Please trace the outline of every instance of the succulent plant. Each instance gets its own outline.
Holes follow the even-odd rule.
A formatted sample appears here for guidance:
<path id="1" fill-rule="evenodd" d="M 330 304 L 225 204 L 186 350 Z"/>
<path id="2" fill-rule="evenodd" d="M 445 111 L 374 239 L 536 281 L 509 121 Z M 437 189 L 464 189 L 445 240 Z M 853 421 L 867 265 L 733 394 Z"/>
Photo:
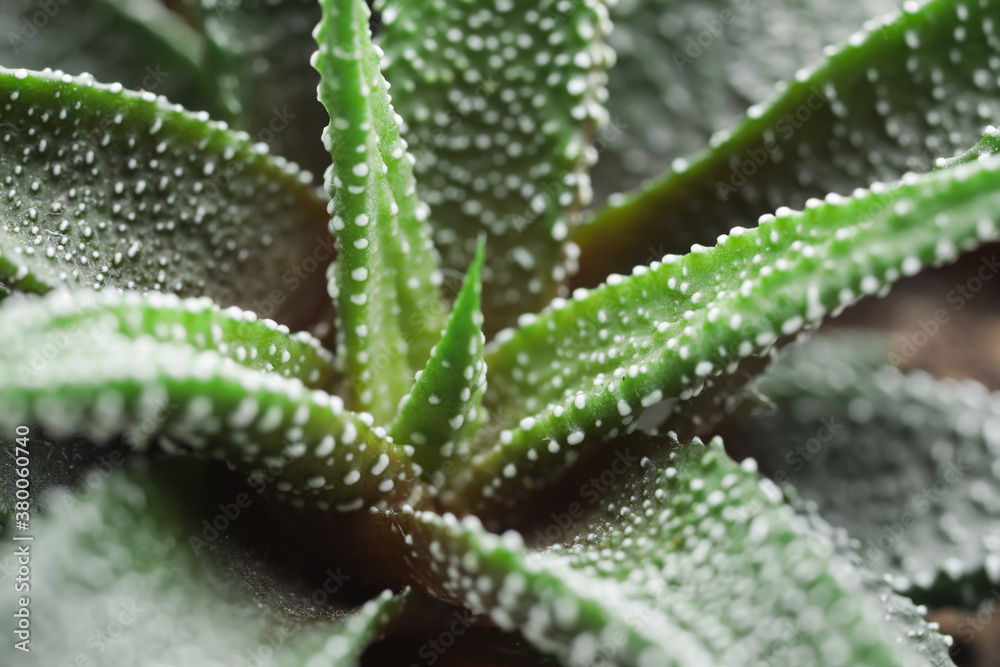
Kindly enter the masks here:
<path id="1" fill-rule="evenodd" d="M 0 370 L 1 511 L 4 651 L 16 665 L 243 665 L 460 664 L 471 652 L 494 663 L 703 667 L 707 665 L 951 665 L 951 639 L 926 620 L 926 605 L 977 605 L 1000 580 L 1000 395 L 896 368 L 880 340 L 854 333 L 806 340 L 820 324 L 866 296 L 1000 237 L 999 134 L 1000 2 L 941 0 L 890 5 L 782 3 L 573 0 L 385 0 L 371 9 L 361 0 L 37 0 L 0 8 Z M 755 454 L 737 462 L 716 436 L 724 416 L 729 447 Z M 876 8 L 890 12 L 851 33 Z"/>

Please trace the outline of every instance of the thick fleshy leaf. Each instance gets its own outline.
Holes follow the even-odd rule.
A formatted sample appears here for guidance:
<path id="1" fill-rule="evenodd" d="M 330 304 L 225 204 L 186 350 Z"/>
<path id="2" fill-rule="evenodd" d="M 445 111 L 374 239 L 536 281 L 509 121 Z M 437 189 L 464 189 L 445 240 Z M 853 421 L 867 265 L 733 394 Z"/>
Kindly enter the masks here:
<path id="1" fill-rule="evenodd" d="M 150 93 L 136 93 L 57 73 L 0 70 L 0 106 L 4 119 L 0 131 L 0 173 L 4 173 L 0 213 L 0 276 L 7 284 L 22 290 L 44 292 L 63 285 L 168 291 L 185 296 L 209 296 L 223 305 L 234 305 L 283 318 L 293 310 L 310 314 L 322 295 L 304 287 L 322 281 L 321 266 L 332 257 L 332 244 L 323 226 L 323 201 L 294 165 L 268 156 L 265 150 L 201 114 L 192 115 Z"/>
<path id="2" fill-rule="evenodd" d="M 607 39 L 617 56 L 608 83 L 608 109 L 615 130 L 595 146 L 602 152 L 592 172 L 596 203 L 603 204 L 609 194 L 629 191 L 666 170 L 674 159 L 687 157 L 708 145 L 712 133 L 732 127 L 752 104 L 773 95 L 774 85 L 791 78 L 802 65 L 820 61 L 825 45 L 840 43 L 872 16 L 899 10 L 897 0 L 845 0 L 835 3 L 812 0 L 791 3 L 781 0 L 621 0 L 610 8 L 614 29 Z"/>
<path id="3" fill-rule="evenodd" d="M 684 252 L 693 243 L 707 243 L 733 226 L 749 226 L 759 216 L 782 206 L 801 207 L 809 197 L 822 197 L 831 192 L 845 194 L 876 181 L 893 181 L 908 171 L 928 172 L 938 157 L 948 158 L 978 141 L 986 124 L 1000 119 L 1000 98 L 992 65 L 1000 56 L 1000 42 L 994 31 L 1000 20 L 1000 5 L 994 2 L 964 2 L 960 0 L 931 0 L 905 3 L 903 13 L 870 22 L 818 67 L 803 68 L 771 99 L 752 106 L 736 129 L 715 134 L 709 151 L 674 163 L 672 171 L 615 206 L 603 210 L 573 238 L 582 248 L 581 264 L 587 272 L 576 281 L 583 286 L 594 285 L 610 272 L 627 270 L 666 252 Z"/>
<path id="4" fill-rule="evenodd" d="M 521 535 L 512 531 L 500 536 L 486 532 L 475 517 L 439 516 L 429 512 L 389 513 L 410 546 L 408 557 L 416 583 L 443 598 L 488 615 L 502 627 L 520 629 L 530 641 L 568 665 L 612 664 L 617 665 L 699 667 L 706 665 L 932 665 L 947 664 L 947 642 L 922 620 L 923 611 L 888 591 L 883 581 L 862 575 L 837 550 L 845 548 L 830 531 L 819 533 L 784 503 L 776 486 L 730 460 L 717 439 L 707 448 L 698 444 L 679 447 L 667 460 L 662 446 L 658 462 L 642 460 L 643 479 L 620 481 L 605 491 L 599 507 L 573 503 L 557 521 L 570 527 L 566 543 L 535 552 L 525 549 Z"/>
<path id="5" fill-rule="evenodd" d="M 168 466 L 168 471 L 153 472 L 146 466 L 133 464 L 107 474 L 98 485 L 74 493 L 64 489 L 51 497 L 47 513 L 32 520 L 31 541 L 13 542 L 30 550 L 30 654 L 6 648 L 5 653 L 16 665 L 43 666 L 70 664 L 153 666 L 169 664 L 183 665 L 266 664 L 284 667 L 355 665 L 362 649 L 378 637 L 385 625 L 408 604 L 409 593 L 394 596 L 388 591 L 356 609 L 317 604 L 308 594 L 276 596 L 273 589 L 265 593 L 251 560 L 237 547 L 191 541 L 204 530 L 187 491 L 183 499 L 176 489 L 179 481 L 199 478 L 189 467 Z M 0 603 L 3 616 L 11 617 L 18 609 L 18 596 L 8 595 Z M 323 580 L 314 583 L 322 594 Z"/>
<path id="6" fill-rule="evenodd" d="M 203 40 L 184 20 L 169 10 L 158 0 L 57 0 L 53 2 L 38 2 L 30 0 L 8 0 L 0 5 L 0 66 L 10 69 L 26 68 L 30 70 L 57 69 L 76 75 L 87 73 L 102 81 L 117 82 L 130 89 L 154 92 L 188 108 L 214 112 L 217 107 L 213 90 L 202 64 Z"/>
<path id="7" fill-rule="evenodd" d="M 94 318 L 59 327 L 51 320 L 47 300 L 27 300 L 0 308 L 0 326 L 9 333 L 0 354 L 0 424 L 11 431 L 19 424 L 38 424 L 53 441 L 80 435 L 99 444 L 127 432 L 133 433 L 132 446 L 141 447 L 152 441 L 170 453 L 191 453 L 204 458 L 221 459 L 249 474 L 256 484 L 273 485 L 277 496 L 300 506 L 307 502 L 321 510 L 350 511 L 371 505 L 383 506 L 407 495 L 421 471 L 409 461 L 408 447 L 398 447 L 386 439 L 384 430 L 372 426 L 372 415 L 345 412 L 341 399 L 319 390 L 309 390 L 299 379 L 251 369 L 213 350 L 107 331 L 120 326 L 116 318 Z M 41 358 L 45 362 L 37 369 L 31 361 Z M 142 424 L 141 434 L 131 427 Z"/>
<path id="8" fill-rule="evenodd" d="M 481 275 L 485 247 L 481 244 L 455 303 L 446 328 L 427 365 L 417 378 L 413 390 L 403 400 L 389 431 L 395 440 L 414 444 L 414 461 L 433 479 L 443 466 L 449 466 L 451 473 L 455 467 L 454 460 L 467 460 L 471 454 L 471 444 L 488 415 L 481 405 L 486 383 L 486 367 L 483 358 L 484 336 L 482 332 L 483 318 L 481 308 Z"/>
<path id="9" fill-rule="evenodd" d="M 446 322 L 438 288 L 442 279 L 426 220 L 429 209 L 417 197 L 407 145 L 399 135 L 399 121 L 392 108 L 387 85 L 379 69 L 379 53 L 371 42 L 368 8 L 362 0 L 323 0 L 323 21 L 315 32 L 319 50 L 312 60 L 321 74 L 320 97 L 332 120 L 323 137 L 335 161 L 325 179 L 331 196 L 331 231 L 337 238 L 339 255 L 331 279 L 331 294 L 337 302 L 339 353 L 348 380 L 351 403 L 372 412 L 380 423 L 389 423 L 402 397 L 410 390 L 415 372 L 423 367 Z"/>
<path id="10" fill-rule="evenodd" d="M 221 103 L 234 127 L 247 131 L 257 141 L 267 143 L 273 153 L 289 158 L 320 175 L 330 163 L 330 156 L 318 140 L 329 119 L 314 93 L 320 78 L 309 64 L 309 56 L 315 50 L 311 32 L 320 20 L 320 7 L 317 0 L 193 0 L 192 4 L 197 5 L 197 19 L 207 43 L 206 66 L 214 77 Z"/>
<path id="11" fill-rule="evenodd" d="M 279 374 L 287 378 L 298 378 L 309 388 L 326 389 L 331 385 L 332 356 L 314 337 L 303 331 L 292 335 L 286 327 L 267 319 L 261 320 L 252 312 L 233 307 L 223 310 L 206 298 L 182 299 L 174 295 L 156 293 L 119 295 L 110 293 L 58 291 L 38 301 L 15 305 L 12 301 L 5 304 L 7 316 L 21 327 L 34 331 L 58 346 L 64 346 L 79 327 L 94 332 L 119 333 L 132 339 L 148 335 L 161 342 L 189 346 L 197 350 L 213 350 L 251 369 Z M 27 362 L 27 372 L 44 372 L 50 350 L 44 345 L 36 345 L 36 352 Z"/>
<path id="12" fill-rule="evenodd" d="M 530 2 L 523 0 L 482 3 L 404 2 L 391 0 L 383 3 L 384 30 L 379 40 L 386 52 L 386 77 L 402 91 L 395 100 L 415 156 L 421 194 L 432 207 L 431 221 L 446 269 L 464 271 L 474 257 L 478 235 L 488 233 L 489 247 L 484 273 L 484 308 L 489 332 L 511 324 L 519 313 L 536 310 L 551 299 L 566 276 L 562 243 L 590 196 L 588 144 L 597 127 L 606 120 L 603 70 L 613 58 L 601 40 L 610 27 L 604 0 Z"/>
<path id="13" fill-rule="evenodd" d="M 488 376 L 487 407 L 503 411 L 508 430 L 500 434 L 500 442 L 476 458 L 471 475 L 458 481 L 472 495 L 512 504 L 517 489 L 533 485 L 576 456 L 580 443 L 634 429 L 641 410 L 665 399 L 678 399 L 671 409 L 681 413 L 693 397 L 699 397 L 700 414 L 673 427 L 679 432 L 704 429 L 706 420 L 723 415 L 726 399 L 749 377 L 738 375 L 740 361 L 767 353 L 778 340 L 786 340 L 867 294 L 879 293 L 900 277 L 955 258 L 958 248 L 970 248 L 997 236 L 996 213 L 1000 180 L 1000 159 L 992 159 L 920 176 L 913 175 L 894 185 L 877 184 L 850 197 L 829 196 L 825 202 L 812 199 L 802 213 L 783 208 L 751 230 L 736 229 L 713 248 L 697 247 L 685 257 L 665 256 L 664 261 L 636 268 L 632 277 L 611 276 L 607 284 L 591 291 L 579 289 L 571 301 L 559 301 L 539 315 L 523 318 L 521 328 L 501 335 L 487 353 Z"/>
<path id="14" fill-rule="evenodd" d="M 793 484 L 803 498 L 815 502 L 824 518 L 858 538 L 863 565 L 877 574 L 892 574 L 891 583 L 899 590 L 944 604 L 977 603 L 976 595 L 989 589 L 965 590 L 955 582 L 980 579 L 996 586 L 1000 579 L 1000 396 L 977 384 L 937 380 L 921 371 L 905 373 L 886 363 L 893 357 L 881 342 L 849 337 L 821 340 L 789 349 L 778 364 L 755 384 L 757 390 L 737 414 L 734 426 L 743 435 L 739 440 L 760 463 L 762 471 L 777 482 Z M 764 402 L 772 409 L 767 417 L 749 415 Z M 943 326 L 934 320 L 923 323 L 927 329 Z"/>

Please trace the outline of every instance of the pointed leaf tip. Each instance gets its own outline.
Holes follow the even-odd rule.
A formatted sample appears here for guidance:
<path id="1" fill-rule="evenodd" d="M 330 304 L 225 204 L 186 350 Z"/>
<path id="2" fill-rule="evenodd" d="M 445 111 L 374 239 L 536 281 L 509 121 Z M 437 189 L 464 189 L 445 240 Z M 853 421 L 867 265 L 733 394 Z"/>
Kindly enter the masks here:
<path id="1" fill-rule="evenodd" d="M 401 399 L 411 387 L 416 370 L 423 367 L 446 319 L 439 289 L 442 279 L 437 257 L 425 223 L 430 210 L 417 198 L 412 169 L 380 68 L 380 54 L 372 44 L 368 21 L 369 11 L 363 0 L 322 0 L 323 18 L 315 34 L 319 49 L 312 61 L 321 74 L 319 95 L 332 120 L 323 137 L 334 161 L 325 178 L 330 197 L 331 231 L 337 238 L 339 254 L 332 276 L 331 295 L 336 299 L 340 360 L 348 380 L 349 399 L 354 407 L 370 411 L 380 423 L 389 423 Z"/>
<path id="2" fill-rule="evenodd" d="M 390 431 L 396 441 L 414 444 L 414 459 L 424 470 L 429 479 L 441 483 L 444 474 L 440 471 L 445 462 L 468 459 L 471 455 L 471 443 L 488 416 L 482 404 L 482 397 L 486 387 L 486 367 L 483 357 L 485 338 L 482 332 L 481 275 L 485 257 L 485 238 L 480 237 L 474 261 L 469 269 L 445 329 L 426 367 L 419 375 L 412 391 L 404 399 Z"/>

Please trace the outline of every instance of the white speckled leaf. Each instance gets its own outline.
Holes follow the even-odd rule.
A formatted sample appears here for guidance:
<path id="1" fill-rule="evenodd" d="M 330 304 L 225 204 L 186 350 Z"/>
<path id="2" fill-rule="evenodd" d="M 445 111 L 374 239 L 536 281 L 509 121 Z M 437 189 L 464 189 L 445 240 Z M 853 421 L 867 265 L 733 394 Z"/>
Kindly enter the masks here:
<path id="1" fill-rule="evenodd" d="M 213 350 L 251 369 L 279 374 L 287 378 L 297 378 L 311 389 L 329 389 L 331 382 L 333 358 L 317 339 L 305 332 L 291 334 L 288 328 L 268 319 L 259 320 L 255 313 L 234 307 L 221 309 L 208 298 L 181 298 L 171 294 L 149 293 L 143 295 L 136 293 L 117 294 L 79 291 L 75 292 L 57 291 L 43 298 L 19 303 L 8 302 L 1 313 L 11 322 L 16 321 L 19 327 L 61 341 L 63 331 L 72 334 L 80 328 L 122 334 L 133 339 L 146 335 L 165 343 L 191 347 L 197 350 Z M 45 353 L 37 357 L 38 363 L 46 363 Z"/>
<path id="2" fill-rule="evenodd" d="M 300 506 L 306 501 L 322 510 L 351 511 L 372 505 L 384 506 L 406 496 L 421 472 L 409 459 L 408 447 L 393 445 L 369 414 L 344 411 L 342 399 L 320 390 L 310 390 L 300 379 L 247 367 L 216 350 L 158 340 L 154 336 L 119 333 L 122 323 L 114 314 L 77 321 L 53 321 L 49 300 L 36 299 L 6 304 L 0 311 L 0 328 L 11 332 L 0 352 L 0 425 L 10 433 L 18 424 L 38 424 L 53 442 L 79 435 L 100 444 L 122 434 L 132 434 L 131 445 L 143 449 L 152 440 L 169 453 L 191 453 L 204 458 L 221 459 L 259 479 L 275 478 L 276 495 Z"/>
<path id="3" fill-rule="evenodd" d="M 693 243 L 706 243 L 735 225 L 747 226 L 759 216 L 781 206 L 801 207 L 809 197 L 822 197 L 831 192 L 845 194 L 876 181 L 894 181 L 908 171 L 928 172 L 938 157 L 948 158 L 978 141 L 987 122 L 997 124 L 1000 114 L 996 68 L 1000 62 L 1000 4 L 990 1 L 932 0 L 904 3 L 905 10 L 870 22 L 840 48 L 826 50 L 827 60 L 816 65 L 802 61 L 802 68 L 770 98 L 754 105 L 734 130 L 716 133 L 709 150 L 674 164 L 673 169 L 618 205 L 604 209 L 573 238 L 582 248 L 580 286 L 596 285 L 609 272 L 623 272 L 667 252 L 683 252 Z"/>
<path id="4" fill-rule="evenodd" d="M 433 480 L 443 466 L 449 466 L 451 472 L 472 454 L 470 446 L 488 416 L 481 403 L 486 383 L 486 368 L 483 358 L 484 335 L 481 330 L 483 319 L 481 308 L 481 274 L 485 248 L 481 245 L 457 298 L 445 329 L 426 366 L 420 373 L 411 392 L 403 400 L 389 431 L 396 441 L 414 444 L 414 459 Z"/>
<path id="5" fill-rule="evenodd" d="M 860 541 L 861 562 L 876 575 L 890 574 L 895 588 L 936 605 L 974 605 L 1000 582 L 1000 484 L 997 474 L 1000 457 L 1000 395 L 977 384 L 938 380 L 920 371 L 905 373 L 888 364 L 893 358 L 881 341 L 847 337 L 822 339 L 788 349 L 779 362 L 755 384 L 756 389 L 737 413 L 741 444 L 760 462 L 762 471 L 777 482 L 792 484 L 804 499 L 817 502 L 819 513 Z M 767 409 L 767 417 L 754 407 Z"/>
<path id="6" fill-rule="evenodd" d="M 780 209 L 751 230 L 735 229 L 714 248 L 697 247 L 689 254 L 636 268 L 632 277 L 612 275 L 603 287 L 575 292 L 572 301 L 558 301 L 539 315 L 523 318 L 521 328 L 499 336 L 485 354 L 489 372 L 486 405 L 506 415 L 499 443 L 476 457 L 470 477 L 455 481 L 483 503 L 514 503 L 516 489 L 535 485 L 574 457 L 582 442 L 634 430 L 641 410 L 665 399 L 677 399 L 671 410 L 683 416 L 674 427 L 678 432 L 703 429 L 710 420 L 721 416 L 736 387 L 750 378 L 737 376 L 740 361 L 766 354 L 777 341 L 788 339 L 867 294 L 879 293 L 900 277 L 954 259 L 959 248 L 970 248 L 997 237 L 996 212 L 999 201 L 1000 160 L 995 158 L 921 176 L 912 175 L 893 185 L 877 184 L 848 198 L 830 194 L 825 202 L 811 199 L 803 212 Z M 500 474 L 511 463 L 517 476 Z"/>
<path id="7" fill-rule="evenodd" d="M 31 548 L 31 653 L 22 655 L 7 647 L 5 655 L 24 667 L 82 664 L 109 667 L 158 667 L 164 665 L 195 665 L 206 667 L 255 664 L 263 658 L 274 667 L 349 667 L 355 665 L 361 652 L 406 605 L 412 595 L 384 593 L 355 610 L 318 609 L 307 597 L 292 600 L 297 608 L 291 610 L 287 601 L 261 593 L 251 580 L 238 548 L 207 546 L 192 549 L 191 538 L 203 530 L 196 515 L 175 490 L 178 480 L 197 477 L 190 468 L 154 473 L 146 466 L 133 464 L 115 472 L 97 486 L 80 492 L 60 491 L 49 499 L 49 511 L 32 522 L 34 541 L 14 543 Z M 16 609 L 16 596 L 9 595 L 0 600 L 0 613 L 9 618 Z"/>
<path id="8" fill-rule="evenodd" d="M 276 291 L 285 307 L 278 309 L 279 316 L 295 309 L 309 310 L 309 289 L 291 294 L 305 281 L 289 275 L 293 268 L 310 263 L 317 278 L 323 258 L 329 260 L 333 251 L 323 224 L 323 201 L 293 165 L 266 155 L 239 133 L 232 133 L 203 114 L 190 114 L 151 93 L 137 93 L 56 73 L 0 70 L 0 180 L 0 277 L 10 286 L 41 293 L 62 285 L 168 291 L 185 296 L 208 296 L 224 305 L 236 305 L 270 315 Z"/>
<path id="9" fill-rule="evenodd" d="M 569 543 L 538 551 L 525 550 L 520 534 L 510 532 L 500 536 L 485 532 L 476 518 L 408 512 L 393 515 L 411 548 L 408 557 L 415 580 L 435 594 L 486 614 L 503 627 L 517 627 L 536 646 L 571 666 L 599 664 L 645 667 L 703 667 L 707 665 L 759 665 L 798 667 L 838 665 L 924 666 L 947 664 L 947 642 L 922 620 L 924 611 L 891 594 L 883 582 L 861 575 L 839 551 L 844 545 L 828 532 L 818 532 L 784 503 L 777 487 L 731 461 L 717 439 L 707 448 L 698 443 L 680 447 L 665 461 L 643 460 L 644 477 L 608 490 L 597 513 L 577 519 Z"/>
<path id="10" fill-rule="evenodd" d="M 594 157 L 587 145 L 597 126 L 605 120 L 604 68 L 613 58 L 601 40 L 610 27 L 604 0 L 503 0 L 496 2 L 404 2 L 392 0 L 383 4 L 384 30 L 379 42 L 386 51 L 386 77 L 401 90 L 395 106 L 407 124 L 406 134 L 415 156 L 421 194 L 432 207 L 431 225 L 446 268 L 461 272 L 472 262 L 479 233 L 489 234 L 489 250 L 484 271 L 484 308 L 487 332 L 509 325 L 522 312 L 537 310 L 554 296 L 567 274 L 562 245 L 581 205 L 588 203 L 591 191 L 586 171 Z"/>
<path id="11" fill-rule="evenodd" d="M 331 294 L 337 303 L 339 354 L 346 375 L 350 402 L 373 413 L 380 424 L 390 422 L 402 397 L 409 391 L 416 371 L 423 368 L 445 324 L 445 312 L 438 290 L 442 277 L 438 267 L 438 257 L 425 222 L 430 211 L 418 198 L 406 142 L 399 135 L 399 119 L 393 111 L 387 85 L 379 69 L 379 53 L 371 42 L 368 9 L 363 0 L 323 0 L 323 21 L 315 32 L 319 50 L 312 61 L 321 74 L 320 97 L 332 117 L 323 138 L 334 160 L 325 180 L 331 196 L 331 231 L 337 238 L 339 253 L 331 278 Z"/>

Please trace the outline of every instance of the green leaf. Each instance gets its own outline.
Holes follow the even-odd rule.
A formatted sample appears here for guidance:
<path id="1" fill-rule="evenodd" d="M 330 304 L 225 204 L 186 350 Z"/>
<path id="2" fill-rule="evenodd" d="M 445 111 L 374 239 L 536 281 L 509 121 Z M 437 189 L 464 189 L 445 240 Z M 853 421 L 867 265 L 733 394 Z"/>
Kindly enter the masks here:
<path id="1" fill-rule="evenodd" d="M 486 7 L 476 3 L 390 2 L 383 3 L 384 30 L 379 42 L 385 50 L 387 79 L 402 90 L 396 108 L 408 124 L 405 134 L 413 146 L 421 195 L 432 207 L 431 223 L 446 268 L 462 272 L 472 262 L 479 233 L 488 233 L 490 250 L 484 269 L 484 308 L 487 332 L 509 325 L 522 312 L 536 310 L 553 298 L 567 274 L 562 244 L 591 193 L 586 171 L 593 157 L 586 148 L 597 126 L 606 120 L 603 70 L 613 57 L 601 41 L 610 27 L 604 0 L 526 2 L 505 0 Z"/>
<path id="2" fill-rule="evenodd" d="M 506 415 L 499 443 L 475 458 L 470 475 L 456 482 L 475 503 L 513 503 L 519 490 L 536 484 L 574 458 L 584 440 L 611 438 L 635 428 L 640 411 L 665 399 L 677 399 L 671 410 L 681 413 L 691 399 L 705 393 L 698 419 L 677 424 L 679 430 L 702 430 L 713 416 L 720 417 L 737 383 L 740 361 L 765 355 L 774 345 L 816 325 L 827 313 L 836 313 L 865 295 L 881 292 L 899 278 L 953 259 L 958 251 L 997 237 L 995 218 L 1000 180 L 1000 160 L 995 159 L 909 178 L 891 185 L 877 184 L 848 198 L 830 194 L 825 202 L 812 199 L 802 213 L 780 208 L 775 216 L 764 216 L 755 230 L 735 229 L 714 248 L 696 247 L 684 258 L 670 255 L 648 267 L 637 267 L 631 277 L 612 275 L 606 284 L 592 291 L 579 289 L 571 301 L 558 301 L 537 316 L 525 316 L 519 329 L 501 334 L 487 350 L 488 384 L 485 405 Z"/>
<path id="3" fill-rule="evenodd" d="M 89 73 L 98 80 L 117 82 L 130 89 L 154 92 L 190 109 L 216 110 L 215 96 L 202 63 L 203 39 L 182 20 L 157 0 L 58 0 L 54 3 L 31 0 L 8 0 L 0 9 L 0 66 L 12 69 L 25 68 L 30 70 L 57 69 L 75 75 Z"/>
<path id="4" fill-rule="evenodd" d="M 323 0 L 323 21 L 315 33 L 319 49 L 313 62 L 321 74 L 320 97 L 332 117 L 324 139 L 335 163 L 327 173 L 327 187 L 331 196 L 331 231 L 337 238 L 339 254 L 332 277 L 331 293 L 337 301 L 339 352 L 350 386 L 352 403 L 372 412 L 379 423 L 390 423 L 401 398 L 410 390 L 416 370 L 423 368 L 446 320 L 438 289 L 442 278 L 436 252 L 425 224 L 429 209 L 417 197 L 411 165 L 388 94 L 388 87 L 379 70 L 379 53 L 370 41 L 369 10 L 362 0 Z"/>
<path id="5" fill-rule="evenodd" d="M 971 604 L 1000 581 L 1000 475 L 1000 395 L 972 382 L 960 383 L 936 379 L 920 371 L 904 373 L 886 363 L 892 356 L 881 341 L 842 336 L 791 348 L 769 373 L 754 383 L 757 391 L 746 401 L 733 425 L 742 434 L 740 441 L 773 480 L 794 485 L 804 499 L 815 502 L 821 515 L 859 540 L 862 564 L 877 575 L 888 574 L 895 588 L 936 605 Z M 955 582 L 978 579 L 985 585 L 977 590 Z M 770 409 L 766 418 L 752 412 L 766 403 Z"/>
<path id="6" fill-rule="evenodd" d="M 717 439 L 707 448 L 698 444 L 678 447 L 666 461 L 662 444 L 657 461 L 642 460 L 643 479 L 618 481 L 601 499 L 600 507 L 577 512 L 566 543 L 535 552 L 524 547 L 521 535 L 512 531 L 500 536 L 486 532 L 475 517 L 438 516 L 430 512 L 387 513 L 406 537 L 414 581 L 439 596 L 489 616 L 503 628 L 518 627 L 533 644 L 569 665 L 600 664 L 691 667 L 707 665 L 918 665 L 947 664 L 947 641 L 928 626 L 917 607 L 887 591 L 884 582 L 862 576 L 840 553 L 829 533 L 819 533 L 784 503 L 776 486 L 730 460 Z"/>
<path id="7" fill-rule="evenodd" d="M 594 148 L 602 152 L 592 171 L 596 204 L 603 204 L 609 194 L 627 192 L 666 170 L 673 159 L 686 157 L 706 147 L 714 131 L 729 129 L 743 116 L 750 105 L 773 95 L 775 85 L 792 77 L 800 66 L 821 60 L 825 46 L 842 42 L 870 17 L 899 9 L 897 0 L 843 0 L 834 4 L 820 1 L 748 0 L 621 0 L 610 8 L 614 29 L 606 40 L 616 54 L 616 64 L 609 78 L 607 107 L 614 124 L 599 134 Z"/>
<path id="8" fill-rule="evenodd" d="M 395 440 L 414 444 L 414 459 L 431 479 L 447 463 L 467 459 L 471 453 L 470 445 L 488 416 L 481 403 L 486 381 L 486 368 L 483 358 L 484 335 L 481 330 L 483 319 L 480 303 L 482 286 L 481 273 L 484 257 L 484 244 L 479 249 L 466 277 L 440 341 L 434 349 L 426 367 L 419 375 L 412 391 L 403 399 L 389 432 Z"/>
<path id="9" fill-rule="evenodd" d="M 802 68 L 773 98 L 750 107 L 746 119 L 730 131 L 716 133 L 708 151 L 675 163 L 671 171 L 598 215 L 573 238 L 582 248 L 581 263 L 587 270 L 575 283 L 584 286 L 594 285 L 610 272 L 625 272 L 664 253 L 685 251 L 693 243 L 705 244 L 735 225 L 745 225 L 780 206 L 801 207 L 810 196 L 820 198 L 831 192 L 845 194 L 876 181 L 893 181 L 909 171 L 928 172 L 938 157 L 948 158 L 978 141 L 987 122 L 1000 122 L 1000 99 L 990 65 L 1000 54 L 994 27 L 1000 19 L 1000 5 L 952 0 L 932 0 L 924 4 L 908 3 L 892 22 L 871 21 L 819 66 Z"/>
<path id="10" fill-rule="evenodd" d="M 195 546 L 203 528 L 192 504 L 190 489 L 182 499 L 177 483 L 208 480 L 190 466 L 167 465 L 154 472 L 143 461 L 112 472 L 97 485 L 74 493 L 64 489 L 51 497 L 46 514 L 32 519 L 33 541 L 14 543 L 31 549 L 31 652 L 14 658 L 17 665 L 122 664 L 144 667 L 167 664 L 212 665 L 261 662 L 282 667 L 354 666 L 360 653 L 413 598 L 408 592 L 393 596 L 389 590 L 356 609 L 316 604 L 308 588 L 298 595 L 274 591 L 274 584 L 255 573 L 254 554 L 232 545 Z M 10 618 L 17 609 L 17 596 L 8 595 L 0 603 L 1 613 Z M 201 511 L 220 512 L 206 503 Z M 237 515 L 232 524 L 250 520 Z M 266 581 L 271 590 L 262 593 Z"/>
<path id="11" fill-rule="evenodd" d="M 321 226 L 323 202 L 295 166 L 268 156 L 263 150 L 200 114 L 192 115 L 149 93 L 135 93 L 62 74 L 0 71 L 0 91 L 5 121 L 0 130 L 0 173 L 5 173 L 0 216 L 0 279 L 21 290 L 44 292 L 63 285 L 169 291 L 185 296 L 207 296 L 224 305 L 234 305 L 287 319 L 297 313 L 310 316 L 318 295 L 315 289 L 294 290 L 321 281 L 320 267 L 332 254 L 331 242 Z"/>
<path id="12" fill-rule="evenodd" d="M 315 47 L 311 32 L 320 20 L 320 7 L 316 0 L 194 0 L 198 22 L 206 42 L 206 66 L 212 75 L 227 118 L 235 127 L 247 131 L 255 140 L 269 144 L 273 153 L 286 157 L 319 175 L 330 165 L 330 156 L 318 140 L 329 118 L 314 94 L 320 79 L 309 65 L 309 58 Z"/>
<path id="13" fill-rule="evenodd" d="M 381 506 L 407 496 L 421 471 L 409 461 L 410 447 L 394 445 L 368 415 L 344 411 L 342 399 L 319 390 L 309 390 L 300 379 L 249 368 L 213 350 L 108 331 L 122 326 L 116 318 L 68 319 L 63 327 L 52 319 L 49 299 L 7 303 L 0 311 L 0 326 L 9 333 L 0 354 L 0 424 L 10 431 L 20 424 L 37 424 L 55 441 L 77 435 L 101 444 L 123 433 L 134 446 L 142 447 L 152 440 L 169 453 L 192 453 L 202 458 L 221 459 L 248 473 L 255 484 L 275 490 L 277 496 L 301 507 L 307 502 L 321 510 L 353 511 L 370 505 Z M 236 342 L 249 348 L 253 339 Z"/>
<path id="14" fill-rule="evenodd" d="M 42 302 L 32 301 L 18 305 L 6 303 L 8 317 L 17 321 L 19 327 L 33 330 L 60 345 L 66 345 L 65 338 L 67 331 L 70 336 L 81 327 L 95 332 L 118 333 L 133 339 L 143 336 L 150 336 L 161 342 L 191 347 L 197 350 L 213 350 L 254 370 L 277 373 L 287 378 L 296 378 L 312 389 L 327 389 L 331 383 L 332 356 L 317 339 L 305 332 L 290 334 L 288 328 L 269 319 L 260 320 L 253 312 L 231 307 L 223 310 L 206 298 L 183 299 L 169 294 L 150 293 L 145 295 L 58 291 L 48 296 Z M 26 361 L 31 371 L 42 372 L 48 364 L 46 347 L 35 344 L 34 354 Z"/>

